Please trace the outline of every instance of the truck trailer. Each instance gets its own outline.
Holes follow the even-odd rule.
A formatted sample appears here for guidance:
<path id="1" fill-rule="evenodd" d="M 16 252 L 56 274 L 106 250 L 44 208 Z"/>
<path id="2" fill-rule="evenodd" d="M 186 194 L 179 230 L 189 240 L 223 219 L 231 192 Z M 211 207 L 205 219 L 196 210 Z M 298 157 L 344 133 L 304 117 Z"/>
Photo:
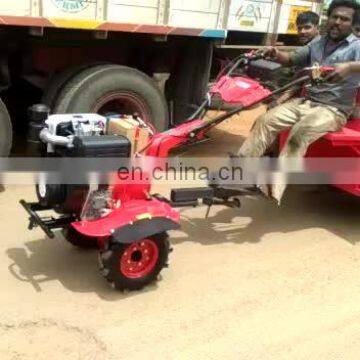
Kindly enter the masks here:
<path id="1" fill-rule="evenodd" d="M 290 0 L 60 0 L 0 0 L 0 157 L 8 156 L 12 148 L 22 148 L 27 130 L 27 108 L 33 104 L 41 102 L 49 106 L 51 113 L 114 113 L 135 114 L 159 130 L 163 130 L 185 119 L 204 98 L 206 94 L 214 57 L 214 48 L 218 53 L 230 49 L 236 51 L 240 48 L 276 44 L 283 38 L 291 45 L 295 28 L 295 18 L 300 11 L 311 10 L 321 13 L 322 2 Z"/>

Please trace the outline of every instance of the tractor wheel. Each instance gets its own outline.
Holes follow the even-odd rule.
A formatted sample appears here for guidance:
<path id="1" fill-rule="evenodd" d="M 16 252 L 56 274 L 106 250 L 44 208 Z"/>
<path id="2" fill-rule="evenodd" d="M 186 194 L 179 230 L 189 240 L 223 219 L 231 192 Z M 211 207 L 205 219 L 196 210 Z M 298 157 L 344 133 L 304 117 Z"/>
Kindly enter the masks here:
<path id="1" fill-rule="evenodd" d="M 85 236 L 76 231 L 70 224 L 69 226 L 65 227 L 62 232 L 66 240 L 73 245 L 80 248 L 89 249 L 93 249 L 98 247 L 98 243 L 96 238 L 93 238 Z"/>
<path id="2" fill-rule="evenodd" d="M 99 65 L 83 70 L 64 85 L 57 98 L 53 113 L 98 113 L 104 115 L 108 113 L 116 113 L 132 115 L 136 113 L 143 120 L 158 131 L 162 131 L 168 128 L 168 114 L 167 105 L 164 97 L 154 81 L 145 74 L 135 69 L 118 65 Z"/>
<path id="3" fill-rule="evenodd" d="M 156 280 L 157 276 L 164 267 L 167 267 L 168 255 L 170 251 L 168 237 L 167 233 L 160 233 L 137 242 L 129 244 L 110 244 L 109 249 L 99 253 L 100 269 L 101 273 L 114 288 L 122 291 L 127 290 L 131 291 L 135 290 L 139 290 Z"/>

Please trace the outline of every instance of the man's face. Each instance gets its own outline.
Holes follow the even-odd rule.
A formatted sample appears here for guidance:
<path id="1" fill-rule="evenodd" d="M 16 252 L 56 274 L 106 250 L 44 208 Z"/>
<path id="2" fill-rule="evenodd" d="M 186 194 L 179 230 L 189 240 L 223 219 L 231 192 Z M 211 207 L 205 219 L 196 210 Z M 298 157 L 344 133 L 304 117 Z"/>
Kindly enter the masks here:
<path id="1" fill-rule="evenodd" d="M 305 45 L 311 41 L 319 34 L 318 27 L 315 25 L 311 23 L 304 23 L 306 24 L 301 24 L 297 25 L 298 38 L 301 45 Z"/>
<path id="2" fill-rule="evenodd" d="M 352 22 L 354 14 L 354 9 L 346 7 L 338 7 L 333 10 L 328 19 L 327 26 L 327 31 L 328 35 L 333 41 L 338 42 L 344 39 L 351 34 L 352 30 Z"/>
<path id="3" fill-rule="evenodd" d="M 355 24 L 357 25 L 353 25 L 353 32 L 355 36 L 360 37 L 360 24 Z"/>

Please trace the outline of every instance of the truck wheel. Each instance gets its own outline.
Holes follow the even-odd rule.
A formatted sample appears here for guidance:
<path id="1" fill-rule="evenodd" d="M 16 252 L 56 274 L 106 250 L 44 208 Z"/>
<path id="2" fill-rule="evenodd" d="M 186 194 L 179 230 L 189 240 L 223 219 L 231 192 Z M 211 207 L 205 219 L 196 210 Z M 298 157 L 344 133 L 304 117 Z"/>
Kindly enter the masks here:
<path id="1" fill-rule="evenodd" d="M 12 140 L 13 136 L 12 131 L 12 126 L 9 114 L 6 107 L 2 101 L 0 99 L 0 157 L 5 157 L 9 156 L 12 144 Z"/>
<path id="2" fill-rule="evenodd" d="M 98 247 L 98 243 L 96 238 L 93 238 L 85 236 L 76 231 L 71 225 L 69 225 L 63 229 L 62 233 L 64 237 L 68 242 L 77 247 L 87 249 L 91 249 L 96 248 Z"/>
<path id="3" fill-rule="evenodd" d="M 99 253 L 100 268 L 100 272 L 115 289 L 120 290 L 139 290 L 156 280 L 157 276 L 164 267 L 167 267 L 168 255 L 170 251 L 168 237 L 167 233 L 161 233 L 131 244 L 110 244 L 109 249 Z"/>
<path id="4" fill-rule="evenodd" d="M 56 74 L 50 79 L 49 83 L 44 91 L 42 99 L 42 103 L 47 105 L 52 111 L 55 106 L 57 100 L 61 92 L 65 85 L 81 72 L 89 68 L 104 64 L 106 63 L 95 62 L 97 63 L 85 63 L 75 66 L 71 67 L 60 72 Z"/>
<path id="5" fill-rule="evenodd" d="M 213 44 L 208 41 L 198 40 L 200 41 L 187 46 L 183 51 L 174 70 L 166 84 L 166 88 L 168 97 L 174 100 L 174 123 L 178 124 L 183 122 L 196 111 L 198 105 L 202 103 L 207 92 L 213 55 Z"/>
<path id="6" fill-rule="evenodd" d="M 135 69 L 118 65 L 101 65 L 84 70 L 77 75 L 64 86 L 59 96 L 54 109 L 54 113 L 96 113 L 103 114 L 110 113 L 133 114 L 137 113 L 144 121 L 153 126 L 159 131 L 165 130 L 168 126 L 168 114 L 166 102 L 164 97 L 153 80 L 143 73 Z"/>

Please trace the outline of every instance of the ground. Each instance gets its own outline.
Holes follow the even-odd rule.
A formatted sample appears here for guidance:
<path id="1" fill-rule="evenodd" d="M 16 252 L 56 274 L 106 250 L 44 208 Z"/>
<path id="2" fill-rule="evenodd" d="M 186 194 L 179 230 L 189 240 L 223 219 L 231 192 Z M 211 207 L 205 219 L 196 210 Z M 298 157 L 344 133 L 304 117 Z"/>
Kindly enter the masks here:
<path id="1" fill-rule="evenodd" d="M 204 218 L 206 208 L 182 209 L 182 229 L 171 234 L 174 250 L 169 269 L 163 271 L 160 281 L 140 292 L 121 294 L 111 289 L 98 273 L 96 251 L 82 251 L 65 242 L 59 234 L 55 240 L 46 239 L 40 230 L 28 231 L 25 213 L 18 204 L 19 198 L 34 199 L 34 193 L 31 187 L 12 187 L 0 194 L 1 263 L 0 282 L 4 288 L 0 296 L 0 359 L 59 359 L 63 360 L 166 359 L 358 359 L 360 350 L 360 261 L 359 200 L 341 193 L 297 188 L 290 188 L 281 208 L 260 198 L 249 198 L 244 200 L 242 209 L 213 208 L 208 219 Z M 214 143 L 190 150 L 191 154 L 207 151 L 225 152 L 236 148 L 251 125 L 253 116 L 246 114 L 241 119 L 235 118 L 213 133 Z"/>

